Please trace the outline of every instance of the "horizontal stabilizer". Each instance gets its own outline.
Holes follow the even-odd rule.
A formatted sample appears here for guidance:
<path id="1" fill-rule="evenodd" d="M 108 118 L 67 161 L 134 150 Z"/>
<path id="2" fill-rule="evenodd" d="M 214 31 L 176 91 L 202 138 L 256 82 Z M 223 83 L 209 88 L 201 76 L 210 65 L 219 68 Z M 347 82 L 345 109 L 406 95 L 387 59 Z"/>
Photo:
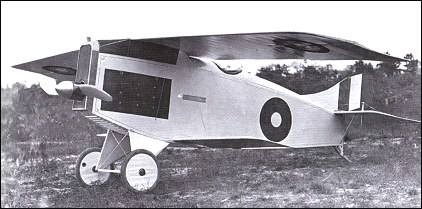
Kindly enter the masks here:
<path id="1" fill-rule="evenodd" d="M 338 115 L 353 114 L 366 114 L 377 115 L 383 117 L 389 117 L 390 119 L 394 119 L 403 120 L 408 122 L 421 123 L 421 121 L 401 117 L 386 113 L 372 110 L 360 110 L 356 111 L 334 111 L 334 114 Z"/>

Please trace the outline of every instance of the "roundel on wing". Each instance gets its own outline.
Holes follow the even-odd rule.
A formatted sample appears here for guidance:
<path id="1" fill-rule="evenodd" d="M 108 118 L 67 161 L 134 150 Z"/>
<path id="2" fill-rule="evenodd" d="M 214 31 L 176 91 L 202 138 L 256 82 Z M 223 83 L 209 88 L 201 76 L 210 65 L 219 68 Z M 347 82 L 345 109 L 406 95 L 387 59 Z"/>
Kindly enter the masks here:
<path id="1" fill-rule="evenodd" d="M 76 75 L 76 70 L 72 68 L 61 66 L 43 66 L 42 68 L 45 70 L 56 73 L 66 75 Z"/>
<path id="2" fill-rule="evenodd" d="M 292 121 L 292 117 L 290 109 L 287 103 L 283 99 L 279 98 L 270 98 L 263 106 L 260 115 L 260 123 L 261 129 L 266 138 L 270 140 L 275 142 L 279 142 L 286 138 L 290 132 Z"/>
<path id="3" fill-rule="evenodd" d="M 273 40 L 273 41 L 276 46 L 276 49 L 281 49 L 278 47 L 286 47 L 297 50 L 306 52 L 319 53 L 326 53 L 330 52 L 330 49 L 329 49 L 324 46 L 320 44 L 315 43 L 296 39 L 285 39 L 277 38 Z"/>

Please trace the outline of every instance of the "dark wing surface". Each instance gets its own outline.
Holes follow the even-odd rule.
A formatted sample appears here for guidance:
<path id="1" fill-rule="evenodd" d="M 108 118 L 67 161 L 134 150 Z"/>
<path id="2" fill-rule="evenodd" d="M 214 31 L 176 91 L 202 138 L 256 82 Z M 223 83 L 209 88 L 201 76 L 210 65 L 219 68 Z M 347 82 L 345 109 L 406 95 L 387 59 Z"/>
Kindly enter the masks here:
<path id="1" fill-rule="evenodd" d="M 259 33 L 193 36 L 160 38 L 138 39 L 99 40 L 100 52 L 145 59 L 172 64 L 176 64 L 178 53 L 180 50 L 191 56 L 220 60 L 255 59 L 300 59 L 323 60 L 363 60 L 386 61 L 406 61 L 406 60 L 380 53 L 369 49 L 355 42 L 316 34 L 296 32 L 276 32 L 272 33 Z M 77 68 L 78 56 L 78 50 L 62 54 L 33 61 L 13 66 L 15 68 L 38 73 L 54 78 L 58 81 L 69 80 L 74 80 Z"/>
<path id="2" fill-rule="evenodd" d="M 184 52 L 191 56 L 208 58 L 218 60 L 255 59 L 300 59 L 323 60 L 363 60 L 386 61 L 406 61 L 406 60 L 380 53 L 369 49 L 355 42 L 316 34 L 296 32 L 276 32 L 272 33 L 261 33 L 239 34 L 192 36 L 144 39 L 120 40 L 101 40 L 99 45 L 103 45 L 104 49 L 116 47 L 115 44 L 128 47 L 140 42 L 154 44 L 172 49 L 176 49 Z"/>
<path id="3" fill-rule="evenodd" d="M 49 77 L 56 79 L 58 81 L 62 81 L 66 80 L 73 81 L 75 78 L 77 68 L 78 54 L 78 50 L 62 54 L 49 57 L 29 62 L 13 66 L 12 67 L 19 69 L 28 71 L 42 74 Z"/>

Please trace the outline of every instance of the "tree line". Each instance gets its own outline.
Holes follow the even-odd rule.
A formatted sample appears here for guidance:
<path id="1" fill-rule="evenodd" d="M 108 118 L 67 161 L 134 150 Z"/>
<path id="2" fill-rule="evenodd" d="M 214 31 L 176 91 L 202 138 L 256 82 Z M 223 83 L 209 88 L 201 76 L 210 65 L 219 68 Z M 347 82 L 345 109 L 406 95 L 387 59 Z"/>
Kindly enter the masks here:
<path id="1" fill-rule="evenodd" d="M 400 68 L 400 62 L 394 62 L 388 61 L 379 63 L 374 67 L 371 63 L 367 63 L 361 60 L 356 62 L 352 65 L 347 66 L 346 69 L 342 70 L 334 69 L 332 65 L 328 64 L 324 66 L 316 65 L 307 65 L 295 62 L 290 65 L 273 64 L 262 67 L 258 70 L 257 76 L 265 79 L 280 85 L 299 94 L 309 94 L 319 92 L 328 88 L 334 85 L 343 79 L 350 76 L 363 73 L 372 79 L 375 79 L 385 77 L 391 77 L 406 73 L 412 75 L 420 75 L 420 61 L 414 58 L 412 54 L 410 53 L 403 57 L 408 60 L 404 66 L 405 70 Z"/>

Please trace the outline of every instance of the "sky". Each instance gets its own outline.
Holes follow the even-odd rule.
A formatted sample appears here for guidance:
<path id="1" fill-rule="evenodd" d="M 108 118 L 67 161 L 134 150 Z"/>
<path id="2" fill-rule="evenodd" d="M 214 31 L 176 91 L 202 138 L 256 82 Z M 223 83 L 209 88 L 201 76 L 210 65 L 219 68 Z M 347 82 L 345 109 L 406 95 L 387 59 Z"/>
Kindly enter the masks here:
<path id="1" fill-rule="evenodd" d="M 199 35 L 291 31 L 314 33 L 354 41 L 368 48 L 382 53 L 387 51 L 393 56 L 402 57 L 411 52 L 417 60 L 421 60 L 421 2 L 365 2 L 211 2 L 9 2 L 1 1 L 1 86 L 5 87 L 18 81 L 29 85 L 40 82 L 41 86 L 55 85 L 55 81 L 44 76 L 11 68 L 14 65 L 75 50 L 86 41 L 86 37 L 90 37 L 94 40 L 132 38 L 130 39 Z M 274 61 L 246 61 L 240 63 L 245 70 L 253 71 Z M 334 64 L 334 68 L 344 66 L 346 63 Z"/>

